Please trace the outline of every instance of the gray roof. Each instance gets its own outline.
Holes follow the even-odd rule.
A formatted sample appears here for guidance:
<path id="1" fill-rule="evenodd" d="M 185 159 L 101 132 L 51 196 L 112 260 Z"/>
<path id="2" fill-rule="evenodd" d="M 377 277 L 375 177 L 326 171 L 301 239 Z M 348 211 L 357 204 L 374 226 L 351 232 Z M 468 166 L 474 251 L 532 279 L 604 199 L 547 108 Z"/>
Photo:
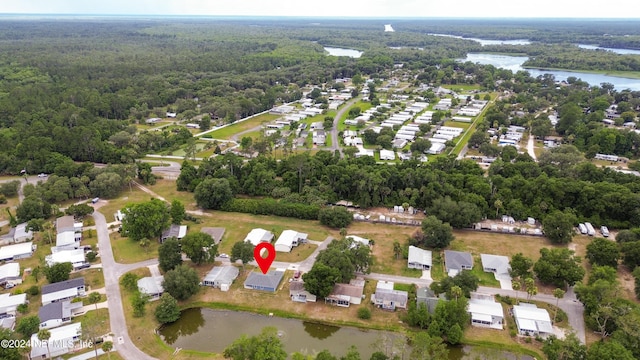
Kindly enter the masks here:
<path id="1" fill-rule="evenodd" d="M 56 219 L 56 227 L 57 233 L 70 230 L 73 231 L 74 229 L 74 225 L 75 221 L 73 216 L 69 215 L 70 216 L 63 216 L 59 218 Z"/>
<path id="2" fill-rule="evenodd" d="M 203 227 L 200 232 L 210 235 L 214 240 L 215 244 L 216 244 L 220 243 L 225 232 L 225 228 L 219 227 Z"/>
<path id="3" fill-rule="evenodd" d="M 239 271 L 237 267 L 233 266 L 220 266 L 218 267 L 213 267 L 211 271 L 205 276 L 204 281 L 211 282 L 221 281 L 223 282 L 230 283 L 238 277 Z"/>
<path id="4" fill-rule="evenodd" d="M 162 284 L 164 280 L 163 276 L 159 276 L 155 277 L 146 277 L 142 278 L 137 281 L 137 285 L 140 292 L 151 295 L 160 294 L 164 292 Z"/>
<path id="5" fill-rule="evenodd" d="M 161 238 L 163 239 L 167 239 L 171 237 L 179 238 L 180 233 L 181 225 L 172 224 L 169 228 L 162 232 Z"/>
<path id="6" fill-rule="evenodd" d="M 276 270 L 274 271 L 270 271 L 266 274 L 255 272 L 251 272 L 247 278 L 244 284 L 245 287 L 277 288 L 283 277 L 284 273 L 285 272 Z"/>
<path id="7" fill-rule="evenodd" d="M 68 289 L 81 287 L 85 286 L 85 281 L 84 277 L 79 277 L 81 278 L 72 279 L 56 283 L 45 285 L 42 288 L 42 294 L 47 294 L 56 292 Z"/>
<path id="8" fill-rule="evenodd" d="M 510 269 L 509 258 L 506 256 L 485 254 L 481 254 L 481 260 L 483 269 L 489 268 L 490 269 L 496 269 L 496 274 L 508 274 Z"/>
<path id="9" fill-rule="evenodd" d="M 375 293 L 375 297 L 376 301 L 392 301 L 396 303 L 406 303 L 408 300 L 408 291 L 397 290 L 377 289 Z"/>
<path id="10" fill-rule="evenodd" d="M 63 301 L 61 302 L 57 302 L 51 303 L 41 307 L 38 314 L 41 323 L 50 320 L 55 319 L 59 319 L 70 318 L 72 310 L 79 308 L 83 306 L 82 302 L 77 302 L 73 303 L 70 301 Z"/>
<path id="11" fill-rule="evenodd" d="M 408 253 L 408 263 L 415 263 L 432 266 L 432 252 L 428 250 L 421 249 L 414 246 L 410 246 Z"/>
<path id="12" fill-rule="evenodd" d="M 445 258 L 445 262 L 447 271 L 452 270 L 461 270 L 464 266 L 469 268 L 473 267 L 473 259 L 470 253 L 466 252 L 455 251 L 449 250 L 444 250 Z"/>

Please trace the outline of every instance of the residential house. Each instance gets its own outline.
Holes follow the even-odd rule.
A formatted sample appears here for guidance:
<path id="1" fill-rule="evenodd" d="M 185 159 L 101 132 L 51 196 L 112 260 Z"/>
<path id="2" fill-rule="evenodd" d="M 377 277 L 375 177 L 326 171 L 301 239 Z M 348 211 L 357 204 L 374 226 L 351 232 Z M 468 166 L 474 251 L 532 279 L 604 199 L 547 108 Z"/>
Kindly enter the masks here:
<path id="1" fill-rule="evenodd" d="M 17 225 L 14 232 L 13 233 L 13 242 L 15 243 L 19 243 L 32 240 L 33 238 L 33 231 L 29 229 L 28 228 L 27 223 L 22 223 Z"/>
<path id="2" fill-rule="evenodd" d="M 67 231 L 72 231 L 76 233 L 81 233 L 83 225 L 81 222 L 75 222 L 74 216 L 63 216 L 56 219 L 56 230 L 58 234 Z"/>
<path id="3" fill-rule="evenodd" d="M 348 307 L 352 304 L 359 305 L 362 300 L 364 288 L 364 280 L 356 280 L 351 280 L 349 284 L 345 284 L 339 283 L 335 284 L 333 289 L 329 296 L 325 297 L 325 302 L 334 305 L 342 307 Z"/>
<path id="4" fill-rule="evenodd" d="M 323 122 L 313 122 L 310 127 L 311 130 L 324 130 Z"/>
<path id="5" fill-rule="evenodd" d="M 65 250 L 56 248 L 56 252 L 46 256 L 45 259 L 47 266 L 52 266 L 55 264 L 69 262 L 72 264 L 74 269 L 77 270 L 89 267 L 89 263 L 86 261 L 84 249 Z"/>
<path id="6" fill-rule="evenodd" d="M 393 150 L 389 150 L 381 149 L 380 152 L 380 160 L 395 160 L 395 153 Z"/>
<path id="7" fill-rule="evenodd" d="M 307 241 L 308 234 L 304 233 L 300 233 L 293 230 L 284 230 L 278 238 L 276 242 L 274 247 L 276 252 L 291 252 L 292 248 L 298 245 Z"/>
<path id="8" fill-rule="evenodd" d="M 293 281 L 289 283 L 289 291 L 291 300 L 295 302 L 300 302 L 304 303 L 309 302 L 316 302 L 317 296 L 310 293 L 304 289 L 304 281 Z"/>
<path id="9" fill-rule="evenodd" d="M 14 295 L 8 293 L 4 293 L 0 295 L 0 318 L 11 317 L 15 317 L 17 309 L 20 304 L 27 304 L 26 293 Z"/>
<path id="10" fill-rule="evenodd" d="M 39 310 L 38 316 L 40 320 L 40 329 L 48 329 L 57 327 L 70 322 L 74 311 L 83 307 L 83 302 L 60 301 L 62 302 L 51 303 L 41 307 Z"/>
<path id="11" fill-rule="evenodd" d="M 42 296 L 42 302 L 43 306 L 51 303 L 68 300 L 71 300 L 78 297 L 85 296 L 85 279 L 82 277 L 56 283 L 44 285 L 41 290 Z"/>
<path id="12" fill-rule="evenodd" d="M 416 296 L 417 305 L 425 304 L 427 308 L 430 313 L 434 313 L 437 305 L 439 301 L 447 301 L 445 294 L 441 294 L 437 297 L 431 288 L 426 287 L 422 287 L 417 289 Z"/>
<path id="13" fill-rule="evenodd" d="M 80 323 L 74 323 L 65 326 L 49 329 L 50 337 L 46 344 L 38 340 L 37 333 L 35 333 L 31 336 L 31 346 L 30 359 L 44 359 L 51 355 L 51 358 L 59 357 L 74 350 L 82 334 L 82 327 Z"/>
<path id="14" fill-rule="evenodd" d="M 212 268 L 210 272 L 206 275 L 203 281 L 203 286 L 210 286 L 215 288 L 219 288 L 223 291 L 228 291 L 228 290 L 233 282 L 239 275 L 239 271 L 237 267 L 233 266 L 217 266 Z"/>
<path id="15" fill-rule="evenodd" d="M 481 260 L 484 272 L 488 272 L 493 273 L 495 278 L 503 284 L 501 287 L 504 288 L 508 288 L 511 286 L 511 282 L 509 258 L 505 256 L 485 254 L 481 254 Z"/>
<path id="16" fill-rule="evenodd" d="M 161 119 L 156 117 L 157 118 L 150 118 L 145 120 L 145 122 L 148 126 L 149 125 L 155 124 L 161 121 Z"/>
<path id="17" fill-rule="evenodd" d="M 553 333 L 553 329 L 550 317 L 547 310 L 539 308 L 534 304 L 522 303 L 519 305 L 513 305 L 513 315 L 515 319 L 518 331 L 521 335 L 534 336 L 539 336 L 543 337 Z"/>
<path id="18" fill-rule="evenodd" d="M 80 247 L 80 243 L 81 239 L 76 236 L 74 231 L 64 231 L 56 235 L 56 247 L 59 251 L 64 249 L 69 250 L 77 249 Z"/>
<path id="19" fill-rule="evenodd" d="M 470 253 L 450 250 L 444 250 L 444 259 L 446 271 L 449 276 L 453 277 L 463 270 L 471 270 L 473 267 L 473 259 Z"/>
<path id="20" fill-rule="evenodd" d="M 495 301 L 492 296 L 482 297 L 484 296 L 474 297 L 472 296 L 468 304 L 467 311 L 470 315 L 471 319 L 471 324 L 474 326 L 503 330 L 504 314 L 502 306 L 500 303 Z"/>
<path id="21" fill-rule="evenodd" d="M 219 244 L 221 242 L 225 232 L 225 228 L 219 227 L 203 227 L 200 232 L 210 235 L 213 239 L 215 244 Z"/>
<path id="22" fill-rule="evenodd" d="M 180 225 L 172 224 L 169 228 L 162 232 L 160 240 L 161 244 L 162 243 L 166 240 L 173 237 L 177 239 L 181 239 L 186 235 L 187 231 L 187 226 L 185 225 Z"/>
<path id="23" fill-rule="evenodd" d="M 312 134 L 313 142 L 314 145 L 325 145 L 326 141 L 326 134 L 324 130 L 314 130 Z"/>
<path id="24" fill-rule="evenodd" d="M 371 243 L 369 239 L 364 238 L 354 235 L 347 235 L 346 238 L 347 240 L 350 239 L 353 241 L 353 246 L 363 245 L 370 246 Z"/>
<path id="25" fill-rule="evenodd" d="M 375 293 L 371 297 L 371 302 L 378 307 L 387 310 L 394 310 L 397 308 L 401 308 L 406 309 L 408 301 L 408 291 L 394 290 L 394 282 L 378 281 Z"/>
<path id="26" fill-rule="evenodd" d="M 141 293 L 149 296 L 149 300 L 151 301 L 159 299 L 164 291 L 162 284 L 164 280 L 163 276 L 154 276 L 150 277 L 143 277 L 137 281 L 137 285 L 140 292 Z"/>
<path id="27" fill-rule="evenodd" d="M 271 292 L 275 292 L 282 279 L 284 274 L 284 270 L 273 270 L 265 274 L 260 273 L 256 272 L 251 272 L 247 278 L 244 283 L 244 287 L 247 289 L 257 290 Z"/>
<path id="28" fill-rule="evenodd" d="M 0 261 L 9 261 L 22 259 L 31 257 L 36 248 L 36 246 L 31 242 L 26 242 L 17 244 L 4 246 L 0 248 Z"/>
<path id="29" fill-rule="evenodd" d="M 244 240 L 245 242 L 247 241 L 251 242 L 255 247 L 262 242 L 266 242 L 270 243 L 274 238 L 274 234 L 264 229 L 260 228 L 256 228 L 251 230 Z"/>
<path id="30" fill-rule="evenodd" d="M 424 250 L 414 246 L 410 246 L 408 253 L 408 268 L 414 269 L 425 270 L 429 270 L 432 265 L 432 252 L 428 250 Z"/>
<path id="31" fill-rule="evenodd" d="M 20 274 L 20 264 L 16 262 L 11 262 L 0 266 L 0 286 L 5 286 L 9 284 L 13 285 L 17 285 L 22 283 L 22 278 Z"/>

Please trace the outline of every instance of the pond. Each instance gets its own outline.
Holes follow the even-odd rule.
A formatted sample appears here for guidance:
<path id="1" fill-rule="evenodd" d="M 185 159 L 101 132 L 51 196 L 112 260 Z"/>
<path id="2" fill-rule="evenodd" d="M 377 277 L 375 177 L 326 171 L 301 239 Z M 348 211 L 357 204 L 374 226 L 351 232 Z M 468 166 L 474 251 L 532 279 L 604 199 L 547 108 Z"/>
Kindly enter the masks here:
<path id="1" fill-rule="evenodd" d="M 550 74 L 554 76 L 557 81 L 561 81 L 566 80 L 570 77 L 577 77 L 593 86 L 597 86 L 605 82 L 613 84 L 617 90 L 631 89 L 635 91 L 640 90 L 640 79 L 620 77 L 603 74 L 591 73 L 576 71 L 550 70 L 533 69 L 523 68 L 522 64 L 529 58 L 525 56 L 513 56 L 483 53 L 469 53 L 466 58 L 458 60 L 461 61 L 470 61 L 476 63 L 487 65 L 492 65 L 498 68 L 507 69 L 516 72 L 522 70 L 528 71 L 533 78 L 545 74 Z"/>
<path id="2" fill-rule="evenodd" d="M 258 335 L 264 327 L 274 327 L 278 329 L 278 333 L 287 353 L 300 352 L 311 354 L 327 349 L 335 356 L 344 356 L 352 344 L 357 347 L 363 359 L 369 359 L 372 353 L 380 350 L 385 345 L 375 345 L 386 343 L 405 344 L 404 336 L 396 333 L 347 327 L 339 327 L 298 320 L 267 316 L 245 312 L 199 308 L 193 308 L 184 311 L 178 321 L 161 328 L 159 332 L 164 341 L 172 347 L 205 352 L 222 353 L 225 348 L 242 335 L 253 336 Z M 464 346 L 450 349 L 450 360 L 481 359 L 512 359 L 533 360 L 531 356 L 520 356 L 500 350 Z"/>
<path id="3" fill-rule="evenodd" d="M 329 54 L 327 55 L 336 56 L 344 56 L 354 58 L 360 58 L 363 53 L 363 52 L 354 49 L 342 48 L 328 47 L 324 47 L 324 50 L 328 52 Z"/>

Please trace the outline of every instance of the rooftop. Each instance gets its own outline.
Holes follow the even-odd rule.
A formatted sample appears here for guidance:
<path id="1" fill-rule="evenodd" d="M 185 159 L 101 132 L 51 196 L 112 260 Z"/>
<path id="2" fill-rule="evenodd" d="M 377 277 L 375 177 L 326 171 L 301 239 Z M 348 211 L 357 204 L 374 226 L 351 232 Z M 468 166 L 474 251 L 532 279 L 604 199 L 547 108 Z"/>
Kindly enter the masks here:
<path id="1" fill-rule="evenodd" d="M 39 309 L 38 316 L 41 323 L 54 319 L 62 319 L 71 317 L 72 310 L 77 309 L 83 307 L 82 302 L 77 302 L 73 303 L 70 301 L 62 301 L 48 304 L 43 306 Z"/>
<path id="2" fill-rule="evenodd" d="M 158 276 L 156 277 L 145 277 L 138 280 L 137 283 L 138 288 L 142 293 L 151 295 L 156 294 L 160 294 L 164 292 L 162 284 L 164 280 L 163 276 Z"/>
<path id="3" fill-rule="evenodd" d="M 0 266 L 0 280 L 15 277 L 19 277 L 20 273 L 20 264 L 16 262 L 10 262 Z"/>
<path id="4" fill-rule="evenodd" d="M 225 228 L 219 227 L 202 227 L 201 232 L 209 235 L 214 239 L 214 243 L 216 244 L 220 243 L 225 232 Z"/>
<path id="5" fill-rule="evenodd" d="M 27 242 L 5 246 L 0 248 L 0 260 L 10 259 L 16 256 L 32 253 L 33 251 L 32 242 Z"/>
<path id="6" fill-rule="evenodd" d="M 205 275 L 204 281 L 211 282 L 220 281 L 231 282 L 238 277 L 239 271 L 237 267 L 233 266 L 217 266 L 212 268 L 206 276 Z"/>
<path id="7" fill-rule="evenodd" d="M 417 263 L 421 264 L 432 265 L 432 251 L 422 249 L 414 246 L 410 246 L 408 253 L 408 263 Z"/>
<path id="8" fill-rule="evenodd" d="M 445 260 L 447 271 L 452 270 L 462 270 L 464 266 L 464 268 L 473 268 L 473 259 L 470 253 L 450 250 L 445 250 L 444 253 Z"/>
<path id="9" fill-rule="evenodd" d="M 284 271 L 277 270 L 273 270 L 265 274 L 260 273 L 256 272 L 251 272 L 245 281 L 244 285 L 247 287 L 273 288 L 277 288 L 283 277 Z"/>
<path id="10" fill-rule="evenodd" d="M 72 288 L 76 288 L 85 286 L 85 281 L 84 277 L 77 278 L 68 280 L 56 283 L 44 285 L 41 292 L 43 295 L 52 293 Z"/>
<path id="11" fill-rule="evenodd" d="M 255 246 L 256 246 L 261 242 L 270 242 L 272 241 L 274 236 L 271 232 L 261 228 L 254 228 L 256 229 L 252 229 L 246 237 L 244 241 L 249 241 Z"/>

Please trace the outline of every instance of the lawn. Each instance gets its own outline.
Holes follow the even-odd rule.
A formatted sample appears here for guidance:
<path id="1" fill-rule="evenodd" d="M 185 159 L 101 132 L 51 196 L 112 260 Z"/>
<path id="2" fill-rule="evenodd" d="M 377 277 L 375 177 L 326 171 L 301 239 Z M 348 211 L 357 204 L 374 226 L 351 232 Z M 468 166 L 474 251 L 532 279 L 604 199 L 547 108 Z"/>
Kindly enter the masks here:
<path id="1" fill-rule="evenodd" d="M 99 269 L 87 269 L 72 273 L 70 276 L 71 279 L 76 278 L 85 277 L 85 286 L 90 288 L 87 292 L 91 292 L 97 289 L 104 288 L 105 284 L 102 269 L 98 268 Z"/>
<path id="2" fill-rule="evenodd" d="M 471 125 L 471 123 L 467 123 L 455 121 L 446 121 L 444 124 L 444 126 L 460 128 L 467 130 Z"/>
<path id="3" fill-rule="evenodd" d="M 97 210 L 105 216 L 107 222 L 115 221 L 114 214 L 119 210 L 123 209 L 127 205 L 131 203 L 137 203 L 141 202 L 148 201 L 152 198 L 152 196 L 144 192 L 136 187 L 133 187 L 131 191 L 128 189 L 122 192 L 121 196 L 115 199 L 106 200 L 106 204 L 102 206 Z"/>
<path id="4" fill-rule="evenodd" d="M 317 245 L 308 243 L 306 243 L 293 248 L 291 252 L 287 253 L 281 252 L 276 252 L 276 261 L 287 262 L 298 262 L 303 260 L 307 258 L 317 249 Z"/>
<path id="5" fill-rule="evenodd" d="M 518 235 L 500 233 L 471 231 L 469 230 L 454 230 L 454 234 L 456 238 L 451 244 L 450 248 L 454 250 L 464 251 L 468 251 L 477 256 L 482 253 L 500 255 L 511 257 L 515 254 L 520 252 L 536 261 L 540 257 L 539 250 L 543 247 L 555 247 L 545 237 Z"/>
<path id="6" fill-rule="evenodd" d="M 474 90 L 478 90 L 482 87 L 478 84 L 462 84 L 448 85 L 444 84 L 446 85 L 440 85 L 444 88 L 446 88 L 452 90 L 456 92 L 462 92 Z"/>
<path id="7" fill-rule="evenodd" d="M 83 322 L 87 324 L 95 325 L 95 336 L 100 336 L 108 334 L 111 332 L 109 316 L 109 312 L 108 309 L 100 309 L 96 310 L 94 309 L 86 313 L 86 314 L 73 318 L 72 323 L 78 323 Z"/>
<path id="8" fill-rule="evenodd" d="M 115 261 L 121 263 L 129 264 L 152 259 L 157 257 L 157 250 L 159 246 L 159 242 L 155 239 L 150 240 L 149 244 L 146 248 L 142 248 L 139 243 L 128 238 L 122 238 L 118 232 L 110 233 L 111 244 Z"/>
<path id="9" fill-rule="evenodd" d="M 14 197 L 6 198 L 7 202 L 6 204 L 1 204 L 0 207 L 0 221 L 9 220 L 10 220 L 9 216 L 6 209 L 9 208 L 11 212 L 15 217 L 16 213 L 15 208 L 19 203 L 18 195 Z M 6 231 L 7 233 L 9 228 L 8 226 L 4 229 L 8 230 Z"/>
<path id="10" fill-rule="evenodd" d="M 197 210 L 197 206 L 194 198 L 193 193 L 185 191 L 178 191 L 176 187 L 176 182 L 172 180 L 168 180 L 160 179 L 153 185 L 147 185 L 148 188 L 158 195 L 164 198 L 169 202 L 176 199 L 181 201 L 185 207 L 186 210 Z"/>
<path id="11" fill-rule="evenodd" d="M 239 121 L 233 124 L 221 129 L 213 131 L 208 133 L 212 138 L 219 139 L 229 139 L 235 134 L 248 130 L 279 118 L 282 116 L 280 115 L 267 114 L 263 114 L 243 121 Z"/>

